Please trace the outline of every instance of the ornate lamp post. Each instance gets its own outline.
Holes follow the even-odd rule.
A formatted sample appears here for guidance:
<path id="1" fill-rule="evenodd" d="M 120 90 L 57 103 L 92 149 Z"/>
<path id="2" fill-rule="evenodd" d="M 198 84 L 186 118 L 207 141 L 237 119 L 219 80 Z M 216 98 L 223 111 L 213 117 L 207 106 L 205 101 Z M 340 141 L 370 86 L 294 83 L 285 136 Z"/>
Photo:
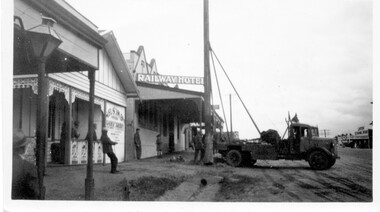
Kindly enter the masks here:
<path id="1" fill-rule="evenodd" d="M 42 17 L 42 24 L 32 28 L 27 31 L 28 37 L 30 40 L 31 46 L 33 51 L 33 55 L 37 65 L 38 71 L 38 89 L 37 112 L 37 128 L 36 133 L 37 141 L 36 139 L 37 147 L 37 167 L 39 187 L 40 195 L 39 199 L 45 199 L 45 188 L 43 185 L 44 170 L 45 160 L 45 148 L 47 137 L 47 118 L 48 89 L 48 81 L 46 76 L 45 65 L 47 59 L 53 52 L 62 42 L 62 41 L 57 33 L 53 28 L 54 23 L 57 23 L 52 18 Z"/>

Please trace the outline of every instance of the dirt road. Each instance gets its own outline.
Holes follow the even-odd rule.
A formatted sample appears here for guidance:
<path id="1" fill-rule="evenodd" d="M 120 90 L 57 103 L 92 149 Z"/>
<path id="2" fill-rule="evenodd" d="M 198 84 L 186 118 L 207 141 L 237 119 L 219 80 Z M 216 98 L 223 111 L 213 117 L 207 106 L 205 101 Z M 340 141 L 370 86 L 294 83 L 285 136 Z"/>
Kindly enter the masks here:
<path id="1" fill-rule="evenodd" d="M 171 155 L 161 159 L 153 158 L 119 164 L 122 174 L 111 175 L 109 172 L 110 166 L 94 165 L 95 191 L 95 200 L 125 200 L 121 182 L 125 180 L 132 182 L 143 177 L 156 177 L 176 179 L 180 179 L 177 186 L 152 200 L 157 201 L 195 201 L 230 202 L 369 202 L 373 201 L 372 192 L 372 150 L 368 149 L 339 148 L 341 157 L 331 169 L 323 171 L 315 171 L 310 169 L 308 163 L 304 161 L 258 161 L 254 167 L 244 167 L 234 168 L 221 163 L 217 163 L 211 166 L 195 165 L 191 161 L 194 152 L 186 152 L 180 153 L 186 161 L 182 162 L 170 162 Z M 47 169 L 47 176 L 45 177 L 46 199 L 53 200 L 84 200 L 84 183 L 86 175 L 86 166 L 77 166 L 75 167 L 51 167 Z M 144 200 L 139 198 L 136 186 L 131 188 L 131 200 Z M 207 179 L 207 186 L 200 183 L 201 179 Z"/>
<path id="2" fill-rule="evenodd" d="M 340 154 L 341 158 L 330 170 L 319 171 L 311 170 L 305 161 L 258 161 L 254 168 L 239 168 L 234 172 L 254 178 L 257 183 L 247 186 L 245 194 L 237 198 L 232 197 L 230 201 L 279 202 L 277 201 L 295 202 L 368 202 L 372 201 L 372 151 L 368 149 L 356 149 L 340 148 Z"/>

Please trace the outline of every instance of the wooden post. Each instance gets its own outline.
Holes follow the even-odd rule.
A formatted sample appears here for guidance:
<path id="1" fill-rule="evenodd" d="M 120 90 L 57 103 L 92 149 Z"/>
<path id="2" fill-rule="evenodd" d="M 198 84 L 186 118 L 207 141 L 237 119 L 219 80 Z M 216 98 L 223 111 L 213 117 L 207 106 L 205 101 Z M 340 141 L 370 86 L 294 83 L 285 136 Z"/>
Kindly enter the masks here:
<path id="1" fill-rule="evenodd" d="M 37 113 L 37 126 L 36 137 L 37 155 L 36 159 L 39 190 L 40 194 L 39 199 L 41 200 L 45 199 L 45 188 L 43 184 L 44 173 L 45 165 L 45 146 L 47 139 L 47 114 L 48 90 L 47 92 L 48 86 L 45 68 L 45 60 L 41 59 L 37 60 L 38 72 L 38 90 Z"/>
<path id="2" fill-rule="evenodd" d="M 93 135 L 94 129 L 93 131 L 94 117 L 94 99 L 95 77 L 95 70 L 89 70 L 88 72 L 88 76 L 90 83 L 89 105 L 89 116 L 88 129 L 89 134 L 88 149 L 87 170 L 87 175 L 85 181 L 85 199 L 88 200 L 93 200 L 94 198 L 94 189 L 95 183 L 93 177 Z"/>
<path id="3" fill-rule="evenodd" d="M 211 106 L 210 101 L 211 89 L 210 70 L 209 51 L 210 47 L 209 40 L 209 21 L 208 0 L 204 0 L 204 83 L 205 91 L 204 89 L 205 97 L 204 111 L 205 117 L 204 116 L 205 128 L 205 136 L 206 134 L 205 140 L 206 146 L 205 151 L 204 164 L 208 164 L 213 163 L 212 158 L 213 160 L 212 153 L 212 140 L 211 117 Z"/>
<path id="4" fill-rule="evenodd" d="M 72 95 L 71 88 L 69 88 L 69 98 L 68 107 L 66 108 L 67 112 L 66 115 L 65 120 L 67 124 L 68 130 L 67 135 L 68 138 L 65 144 L 65 164 L 67 164 L 71 165 L 71 158 L 72 150 L 71 152 L 72 144 L 72 130 L 73 126 L 72 111 L 72 102 L 71 104 Z"/>

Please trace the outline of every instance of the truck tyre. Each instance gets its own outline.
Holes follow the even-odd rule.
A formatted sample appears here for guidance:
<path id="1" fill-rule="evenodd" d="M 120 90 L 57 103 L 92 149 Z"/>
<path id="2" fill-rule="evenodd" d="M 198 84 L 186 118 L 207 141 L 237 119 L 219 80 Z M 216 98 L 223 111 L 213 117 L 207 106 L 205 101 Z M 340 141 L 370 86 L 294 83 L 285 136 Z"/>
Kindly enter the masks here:
<path id="1" fill-rule="evenodd" d="M 331 159 L 330 157 L 329 164 L 329 168 L 330 168 L 335 164 L 336 160 L 336 159 L 337 158 L 333 157 Z"/>
<path id="2" fill-rule="evenodd" d="M 332 166 L 329 166 L 330 162 L 329 158 L 325 152 L 318 150 L 316 150 L 312 152 L 309 155 L 308 161 L 311 168 L 317 170 L 324 170 L 329 168 Z"/>
<path id="3" fill-rule="evenodd" d="M 227 163 L 232 166 L 235 167 L 239 166 L 240 164 L 241 166 L 242 158 L 242 153 L 241 155 L 240 151 L 236 150 L 231 150 L 227 153 L 226 157 Z"/>

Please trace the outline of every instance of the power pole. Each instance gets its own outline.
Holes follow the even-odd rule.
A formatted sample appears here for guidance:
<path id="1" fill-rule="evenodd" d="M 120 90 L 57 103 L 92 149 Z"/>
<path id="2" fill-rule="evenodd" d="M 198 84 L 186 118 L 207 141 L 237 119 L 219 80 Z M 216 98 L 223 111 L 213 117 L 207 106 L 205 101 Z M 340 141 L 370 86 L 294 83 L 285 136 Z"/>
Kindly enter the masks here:
<path id="1" fill-rule="evenodd" d="M 232 125 L 233 127 L 232 120 L 232 105 L 231 98 L 231 94 L 229 95 L 230 105 L 230 123 L 231 133 L 233 133 L 233 130 Z"/>
<path id="2" fill-rule="evenodd" d="M 205 150 L 204 164 L 213 164 L 212 146 L 212 142 L 211 119 L 211 107 L 210 100 L 211 90 L 210 67 L 209 55 L 210 51 L 209 36 L 209 25 L 208 0 L 204 0 L 204 93 L 205 97 L 204 109 L 205 115 L 204 119 L 205 123 L 205 141 L 206 145 Z"/>
<path id="3" fill-rule="evenodd" d="M 322 129 L 319 131 L 322 131 L 324 135 L 324 137 L 327 137 L 327 135 L 330 135 L 330 130 L 328 129 Z"/>

